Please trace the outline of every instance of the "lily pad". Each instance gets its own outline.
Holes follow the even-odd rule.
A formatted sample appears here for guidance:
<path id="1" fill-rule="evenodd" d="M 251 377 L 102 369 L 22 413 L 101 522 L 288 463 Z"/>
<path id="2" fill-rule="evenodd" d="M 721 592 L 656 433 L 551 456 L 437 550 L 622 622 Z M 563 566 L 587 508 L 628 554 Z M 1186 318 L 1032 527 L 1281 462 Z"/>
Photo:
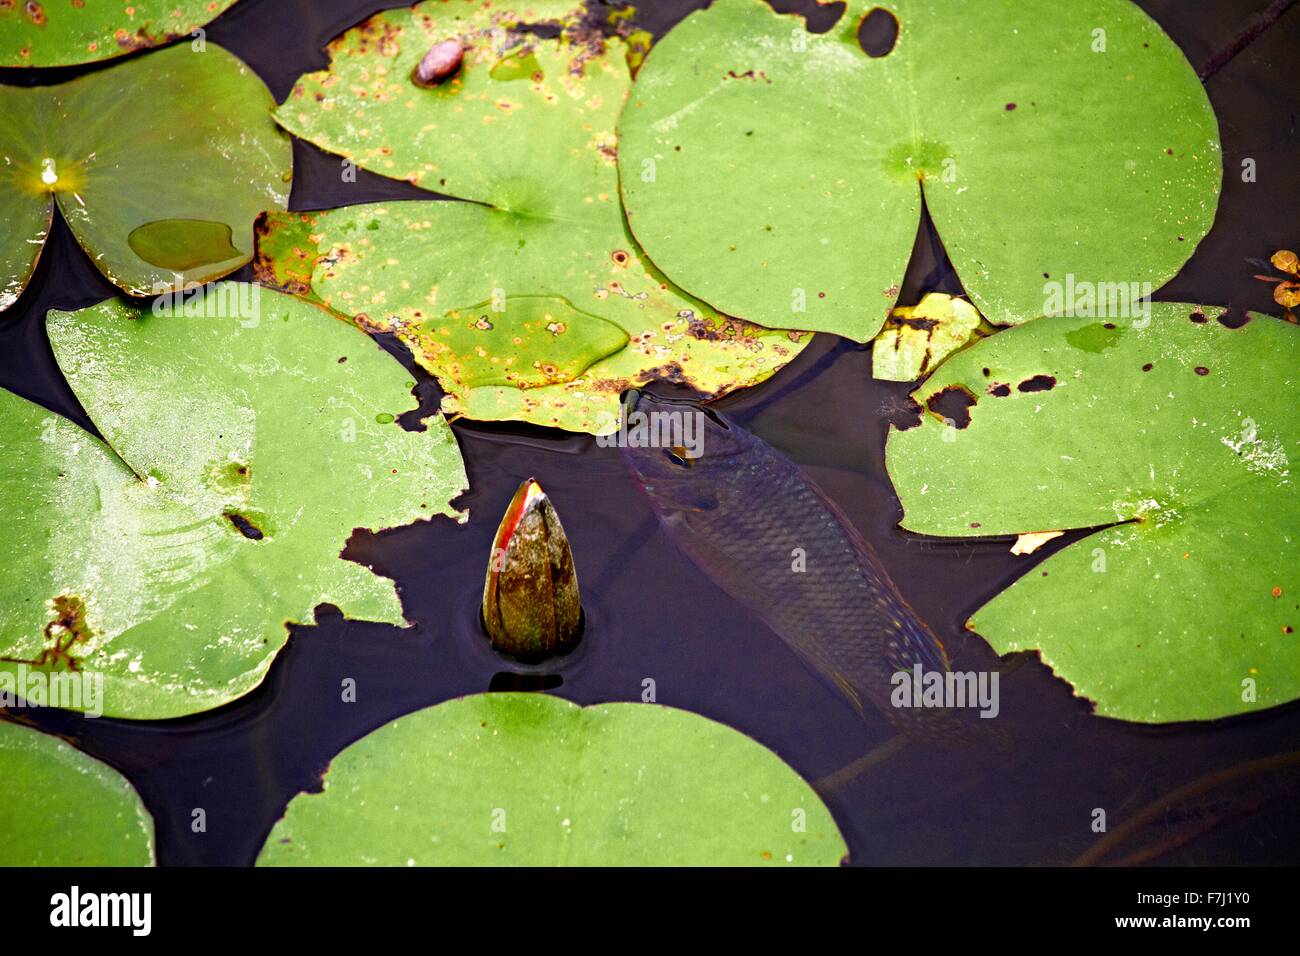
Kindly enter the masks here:
<path id="1" fill-rule="evenodd" d="M 773 753 L 735 730 L 688 712 L 652 704 L 614 703 L 583 708 L 557 698 L 534 694 L 504 693 L 467 696 L 399 718 L 347 748 L 331 763 L 322 792 L 294 797 L 259 854 L 258 865 L 821 865 L 838 864 L 848 852 L 832 818 L 813 790 Z"/>
<path id="2" fill-rule="evenodd" d="M 133 787 L 118 771 L 84 754 L 57 737 L 5 721 L 0 721 L 0 778 L 8 784 L 0 790 L 0 867 L 67 866 L 150 866 L 154 864 L 153 821 Z"/>
<path id="3" fill-rule="evenodd" d="M 237 0 L 38 0 L 8 0 L 0 4 L 0 67 L 45 67 L 71 65 L 105 60 L 169 42 L 190 34 L 229 8 Z"/>
<path id="4" fill-rule="evenodd" d="M 259 279 L 318 302 L 364 326 L 395 331 L 448 393 L 443 410 L 486 420 L 516 419 L 578 431 L 604 432 L 616 428 L 621 391 L 654 379 L 668 379 L 713 396 L 764 380 L 798 353 L 809 336 L 764 329 L 719 314 L 672 286 L 644 256 L 626 229 L 619 200 L 614 126 L 631 83 L 626 43 L 587 24 L 574 0 L 493 3 L 451 0 L 381 13 L 332 42 L 330 69 L 302 77 L 275 116 L 286 129 L 365 168 L 471 202 L 407 202 L 357 206 L 312 215 L 270 215 L 259 235 Z M 561 299 L 576 313 L 563 334 L 467 337 L 455 314 L 487 302 L 513 326 L 511 304 Z M 453 74 L 428 88 L 412 81 L 414 70 L 431 47 L 454 41 L 463 45 L 462 63 Z M 484 362 L 517 372 L 505 383 L 477 375 Z M 550 39 L 518 27 L 550 23 Z M 466 346 L 481 354 L 482 364 L 461 362 Z"/>
<path id="5" fill-rule="evenodd" d="M 884 327 L 875 338 L 872 348 L 873 377 L 880 380 L 897 381 L 915 381 L 939 365 L 946 357 L 973 339 L 982 319 L 978 313 L 966 300 L 941 293 L 927 293 L 915 307 L 894 308 Z"/>
<path id="6" fill-rule="evenodd" d="M 1146 319 L 1047 318 L 992 336 L 951 357 L 913 395 L 927 411 L 919 427 L 890 432 L 887 465 L 904 508 L 903 528 L 925 534 L 968 537 L 1104 527 L 1056 552 L 976 612 L 968 624 L 1002 653 L 1038 648 L 1043 660 L 1105 716 L 1152 722 L 1212 719 L 1271 707 L 1300 697 L 1300 504 L 1293 464 L 1300 455 L 1300 328 L 1269 317 L 1158 302 Z"/>
<path id="7" fill-rule="evenodd" d="M 109 280 L 132 295 L 146 295 L 224 276 L 251 260 L 253 252 L 252 223 L 260 211 L 286 207 L 292 166 L 290 142 L 269 117 L 275 101 L 257 76 L 234 55 L 209 42 L 201 53 L 181 44 L 56 86 L 22 88 L 0 85 L 0 157 L 0 211 L 9 227 L 0 238 L 0 309 L 9 308 L 21 292 L 36 265 L 56 203 L 80 245 Z"/>
<path id="8" fill-rule="evenodd" d="M 230 702 L 257 686 L 288 637 L 286 623 L 310 623 L 315 606 L 331 602 L 349 616 L 401 625 L 404 616 L 392 583 L 339 556 L 355 528 L 378 530 L 438 514 L 457 515 L 449 502 L 467 487 L 459 451 L 447 424 L 435 416 L 424 433 L 404 430 L 394 417 L 412 406 L 405 371 L 368 337 L 292 297 L 244 284 L 223 283 L 187 294 L 174 314 L 157 315 L 114 300 L 76 313 L 50 312 L 46 326 L 60 368 L 105 441 L 9 392 L 0 392 L 0 494 L 6 503 L 0 526 L 8 545 L 0 562 L 0 670 L 79 671 L 103 676 L 103 712 L 111 716 L 156 719 L 195 713 Z"/>
<path id="9" fill-rule="evenodd" d="M 1139 7 L 1125 0 L 1096 0 L 950 3 L 946 0 L 854 1 L 829 33 L 810 34 L 796 16 L 774 13 L 763 0 L 721 0 L 687 18 L 649 52 L 619 126 L 621 181 L 630 226 L 649 255 L 675 283 L 719 309 L 765 325 L 792 324 L 866 341 L 876 334 L 897 297 L 924 200 L 973 304 L 994 324 L 1017 324 L 1044 315 L 1045 281 L 1115 282 L 1134 300 L 1174 275 L 1208 230 L 1214 218 L 1222 170 L 1217 123 L 1205 91 L 1179 49 Z M 871 10 L 897 24 L 896 44 L 885 55 L 869 56 L 858 35 Z"/>

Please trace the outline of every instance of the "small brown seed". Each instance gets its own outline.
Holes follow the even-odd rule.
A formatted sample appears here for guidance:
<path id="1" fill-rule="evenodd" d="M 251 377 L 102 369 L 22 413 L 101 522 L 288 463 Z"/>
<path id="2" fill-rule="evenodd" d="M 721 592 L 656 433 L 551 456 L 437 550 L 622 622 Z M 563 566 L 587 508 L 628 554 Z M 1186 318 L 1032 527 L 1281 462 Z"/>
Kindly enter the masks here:
<path id="1" fill-rule="evenodd" d="M 464 51 L 464 47 L 458 39 L 450 39 L 434 44 L 424 56 L 413 72 L 412 80 L 417 86 L 430 87 L 438 85 L 457 73 L 462 66 Z"/>

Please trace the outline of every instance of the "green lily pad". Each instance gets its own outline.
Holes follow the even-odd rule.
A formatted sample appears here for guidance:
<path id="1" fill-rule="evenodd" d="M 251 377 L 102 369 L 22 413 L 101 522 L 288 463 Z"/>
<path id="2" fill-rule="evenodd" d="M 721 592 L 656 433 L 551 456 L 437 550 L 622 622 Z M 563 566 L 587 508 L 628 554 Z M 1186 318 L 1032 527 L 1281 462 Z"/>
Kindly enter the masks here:
<path id="1" fill-rule="evenodd" d="M 154 864 L 153 821 L 133 787 L 121 774 L 56 737 L 6 721 L 0 721 L 0 778 L 7 783 L 0 791 L 0 867 L 69 866 L 150 866 Z"/>
<path id="2" fill-rule="evenodd" d="M 1259 710 L 1300 698 L 1300 563 L 1294 560 L 1300 531 L 1300 503 L 1293 466 L 1300 455 L 1300 328 L 1265 316 L 1247 316 L 1188 305 L 1157 303 L 1145 319 L 1047 318 L 987 338 L 948 359 L 913 395 L 928 410 L 920 426 L 890 433 L 887 465 L 904 508 L 903 528 L 920 533 L 953 536 L 1005 535 L 1106 526 L 1054 554 L 976 612 L 969 623 L 1001 653 L 1032 649 L 1105 716 L 1152 722 L 1211 719 Z"/>
<path id="3" fill-rule="evenodd" d="M 398 718 L 344 750 L 331 764 L 321 793 L 297 795 L 269 835 L 257 865 L 836 865 L 848 852 L 832 818 L 813 790 L 773 753 L 735 730 L 688 712 L 651 704 L 615 703 L 583 708 L 546 695 L 505 693 L 463 697 Z"/>
<path id="4" fill-rule="evenodd" d="M 176 314 L 156 315 L 115 300 L 75 313 L 50 312 L 46 326 L 60 368 L 105 441 L 101 442 L 71 422 L 7 392 L 0 392 L 0 528 L 9 544 L 0 560 L 0 672 L 37 669 L 102 674 L 104 714 L 153 720 L 203 711 L 232 701 L 258 685 L 287 637 L 286 623 L 308 623 L 317 604 L 332 603 L 350 617 L 399 624 L 405 621 L 392 583 L 339 556 L 355 528 L 378 530 L 438 514 L 456 515 L 449 502 L 467 487 L 459 450 L 447 424 L 435 416 L 424 433 L 406 431 L 393 419 L 413 404 L 404 370 L 368 337 L 292 297 L 244 284 L 224 283 L 186 295 Z"/>
<path id="5" fill-rule="evenodd" d="M 11 306 L 31 277 L 56 203 L 80 245 L 109 280 L 132 295 L 148 295 L 224 276 L 251 260 L 253 252 L 252 223 L 260 211 L 286 207 L 292 166 L 290 142 L 269 117 L 275 101 L 257 76 L 235 56 L 211 43 L 200 53 L 183 44 L 54 86 L 23 88 L 0 85 L 0 157 L 0 212 L 9 227 L 0 239 L 0 310 Z"/>
<path id="6" fill-rule="evenodd" d="M 194 31 L 228 9 L 237 0 L 38 0 L 8 0 L 0 4 L 0 67 L 43 67 L 72 65 L 109 59 L 193 35 Z"/>
<path id="7" fill-rule="evenodd" d="M 685 19 L 649 53 L 619 126 L 621 181 L 629 224 L 645 250 L 673 281 L 725 312 L 767 325 L 792 324 L 866 341 L 878 332 L 898 294 L 924 200 L 971 301 L 994 324 L 1016 324 L 1044 314 L 1044 281 L 1122 282 L 1133 299 L 1175 275 L 1213 223 L 1222 171 L 1216 118 L 1201 84 L 1177 47 L 1139 7 L 1125 0 L 1031 0 L 954 5 L 946 0 L 854 1 L 830 33 L 810 34 L 796 16 L 775 13 L 761 0 L 721 0 Z M 869 56 L 858 41 L 859 26 L 872 8 L 887 10 L 900 27 L 895 46 L 884 56 Z"/>
<path id="8" fill-rule="evenodd" d="M 372 171 L 473 202 L 408 202 L 357 206 L 305 216 L 271 215 L 259 231 L 259 279 L 323 304 L 364 326 L 395 331 L 448 392 L 444 410 L 483 420 L 516 419 L 578 431 L 605 432 L 616 427 L 622 390 L 662 378 L 714 395 L 762 381 L 799 353 L 809 336 L 757 327 L 719 314 L 671 285 L 644 256 L 626 229 L 619 200 L 614 127 L 631 83 L 627 45 L 584 24 L 574 0 L 493 3 L 451 0 L 381 13 L 332 42 L 330 69 L 302 77 L 275 116 L 287 130 Z M 476 303 L 506 303 L 561 299 L 582 316 L 566 333 L 480 343 L 485 361 L 518 369 L 558 369 L 533 380 L 483 381 L 459 359 L 462 343 L 446 316 Z M 413 83 L 412 73 L 430 47 L 455 39 L 465 46 L 459 71 L 430 88 Z M 521 22 L 558 24 L 562 33 L 550 39 L 516 29 Z"/>

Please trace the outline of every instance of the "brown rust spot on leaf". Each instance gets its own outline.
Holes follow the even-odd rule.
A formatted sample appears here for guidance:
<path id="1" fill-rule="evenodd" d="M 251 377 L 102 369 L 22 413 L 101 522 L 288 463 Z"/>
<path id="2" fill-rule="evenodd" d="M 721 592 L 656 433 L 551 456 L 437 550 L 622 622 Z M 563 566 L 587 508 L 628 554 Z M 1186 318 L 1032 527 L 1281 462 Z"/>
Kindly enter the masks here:
<path id="1" fill-rule="evenodd" d="M 758 337 L 768 330 L 742 319 L 719 315 L 713 320 L 699 316 L 690 310 L 683 310 L 678 316 L 687 322 L 686 333 L 697 340 L 716 342 L 720 341 L 739 342 L 755 350 L 762 348 Z"/>
<path id="2" fill-rule="evenodd" d="M 246 538 L 257 541 L 262 540 L 265 536 L 263 530 L 259 527 L 245 515 L 235 510 L 226 510 L 224 515 L 231 524 Z"/>
<path id="3" fill-rule="evenodd" d="M 71 671 L 78 671 L 80 667 L 79 658 L 73 654 L 78 646 L 84 647 L 90 640 L 91 632 L 86 619 L 86 605 L 81 597 L 63 593 L 49 601 L 54 617 L 45 626 L 43 634 L 48 644 L 36 658 L 28 659 L 12 657 L 0 657 L 0 661 L 26 664 L 39 667 L 63 667 Z"/>
<path id="4" fill-rule="evenodd" d="M 971 419 L 970 409 L 977 404 L 977 397 L 962 385 L 950 385 L 926 399 L 926 408 L 947 426 L 963 430 L 970 425 Z"/>
<path id="5" fill-rule="evenodd" d="M 1055 387 L 1057 382 L 1054 376 L 1039 374 L 1026 379 L 1020 382 L 1017 386 L 1018 391 L 1025 393 L 1048 391 Z"/>
<path id="6" fill-rule="evenodd" d="M 771 81 L 766 75 L 764 71 L 755 71 L 753 68 L 739 73 L 734 70 L 730 70 L 724 75 L 723 79 L 742 80 L 762 80 L 770 85 Z"/>

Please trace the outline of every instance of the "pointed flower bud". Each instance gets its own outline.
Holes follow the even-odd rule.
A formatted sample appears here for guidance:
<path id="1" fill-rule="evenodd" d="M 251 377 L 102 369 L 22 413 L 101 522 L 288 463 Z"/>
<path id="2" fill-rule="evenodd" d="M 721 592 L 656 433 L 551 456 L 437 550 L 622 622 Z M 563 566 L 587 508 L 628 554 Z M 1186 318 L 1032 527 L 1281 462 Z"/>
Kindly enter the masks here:
<path id="1" fill-rule="evenodd" d="M 576 573 L 569 544 L 554 507 L 539 484 L 531 478 L 521 484 L 508 507 L 497 532 L 487 572 L 482 609 L 483 622 L 492 645 L 500 652 L 528 660 L 537 660 L 569 651 L 579 640 L 581 628 L 581 603 Z"/>

